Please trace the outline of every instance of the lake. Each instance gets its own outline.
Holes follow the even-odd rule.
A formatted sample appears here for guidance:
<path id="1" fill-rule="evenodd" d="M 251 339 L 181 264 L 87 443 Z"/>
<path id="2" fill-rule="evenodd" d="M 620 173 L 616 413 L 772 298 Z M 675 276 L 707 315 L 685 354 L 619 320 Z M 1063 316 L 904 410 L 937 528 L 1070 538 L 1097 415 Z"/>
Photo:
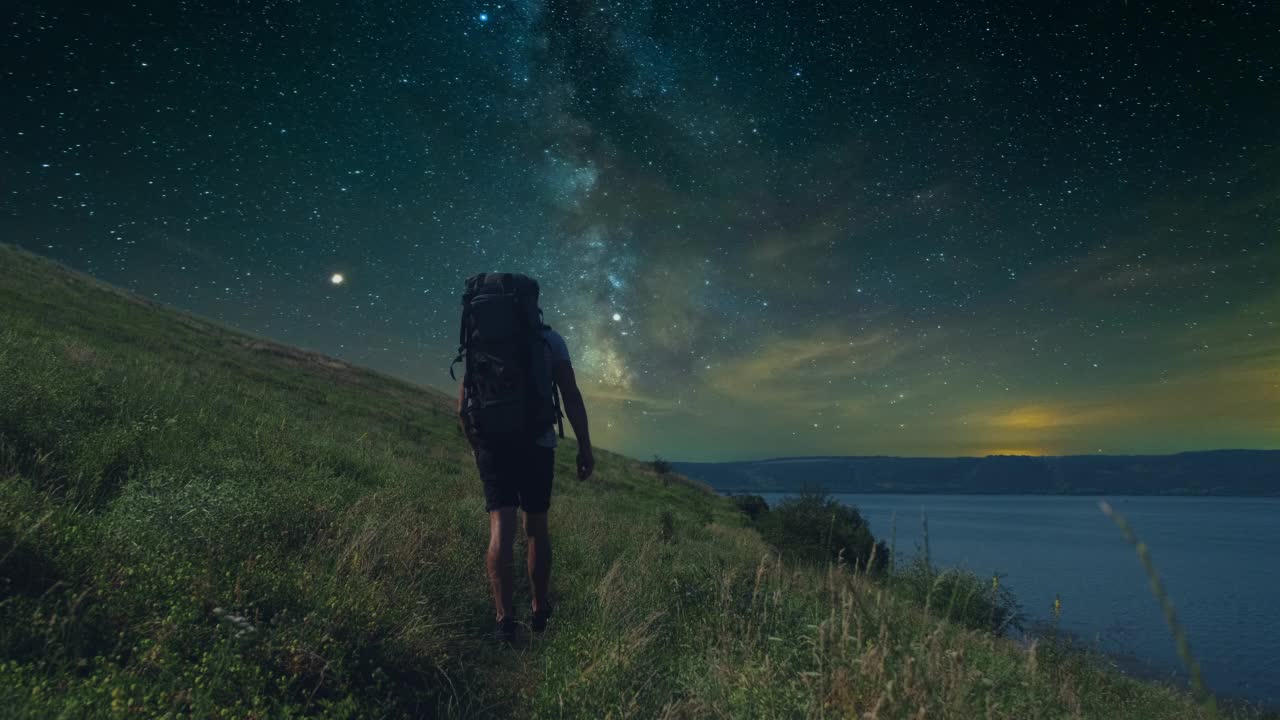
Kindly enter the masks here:
<path id="1" fill-rule="evenodd" d="M 898 553 L 913 554 L 923 538 L 921 517 L 927 514 L 932 558 L 938 566 L 966 568 L 986 577 L 997 571 L 1017 596 L 1029 621 L 1049 621 L 1055 596 L 1062 598 L 1060 627 L 1127 661 L 1122 664 L 1147 675 L 1184 677 L 1172 639 L 1137 556 L 1113 522 L 1099 510 L 1097 497 L 1043 496 L 835 495 L 838 500 L 858 507 L 877 538 L 889 541 L 896 513 L 896 540 Z M 1113 497 L 1108 499 L 1147 544 L 1210 688 L 1216 693 L 1280 707 L 1280 561 L 1280 498 Z M 763 494 L 772 507 L 786 495 Z"/>

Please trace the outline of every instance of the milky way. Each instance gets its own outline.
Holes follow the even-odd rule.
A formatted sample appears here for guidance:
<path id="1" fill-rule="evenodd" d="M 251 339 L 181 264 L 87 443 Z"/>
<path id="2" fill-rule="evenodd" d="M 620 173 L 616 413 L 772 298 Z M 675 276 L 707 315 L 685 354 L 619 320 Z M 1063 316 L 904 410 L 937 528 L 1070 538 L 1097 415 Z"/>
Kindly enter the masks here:
<path id="1" fill-rule="evenodd" d="M 509 3 L 261 3 L 228 10 L 223 3 L 176 2 L 120 8 L 17 2 L 0 49 L 0 237 L 141 293 L 235 326 L 447 390 L 462 280 L 477 270 L 522 270 L 541 280 L 547 320 L 565 336 L 583 384 L 598 444 L 640 456 L 711 459 L 810 454 L 919 454 L 1162 452 L 1215 447 L 1280 447 L 1280 17 L 1270 3 L 1197 8 L 1134 4 L 548 2 Z"/>

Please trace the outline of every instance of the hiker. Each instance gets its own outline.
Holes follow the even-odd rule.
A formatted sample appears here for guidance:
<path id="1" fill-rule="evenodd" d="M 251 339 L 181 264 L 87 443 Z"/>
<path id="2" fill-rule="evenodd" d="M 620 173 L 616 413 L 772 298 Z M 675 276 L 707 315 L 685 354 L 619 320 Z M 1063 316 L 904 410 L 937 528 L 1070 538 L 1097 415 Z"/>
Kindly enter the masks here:
<path id="1" fill-rule="evenodd" d="M 512 604 L 513 554 L 517 507 L 522 508 L 528 549 L 527 566 L 532 592 L 531 630 L 542 633 L 553 611 L 547 594 L 552 560 L 547 517 L 550 502 L 558 424 L 560 438 L 564 438 L 562 416 L 567 416 L 578 440 L 577 477 L 585 481 L 593 472 L 594 462 L 585 409 L 564 339 L 541 319 L 538 282 L 524 275 L 505 273 L 481 273 L 466 280 L 457 362 L 465 361 L 458 402 L 460 425 L 471 446 L 483 485 L 490 522 L 490 539 L 486 561 L 496 613 L 495 638 L 510 643 L 516 628 Z"/>

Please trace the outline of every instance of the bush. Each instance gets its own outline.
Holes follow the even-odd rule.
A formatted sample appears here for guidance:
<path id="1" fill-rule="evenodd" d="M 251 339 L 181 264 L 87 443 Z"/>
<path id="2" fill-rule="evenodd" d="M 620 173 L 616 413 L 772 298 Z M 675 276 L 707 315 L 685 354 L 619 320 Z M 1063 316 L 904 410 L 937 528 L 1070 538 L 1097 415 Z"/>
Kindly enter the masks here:
<path id="1" fill-rule="evenodd" d="M 971 629 L 992 631 L 997 634 L 1022 629 L 1022 616 L 1019 604 L 1010 589 L 996 577 L 992 578 L 981 578 L 971 571 L 955 569 L 940 570 L 932 565 L 921 555 L 895 569 L 890 583 L 897 594 L 927 609 L 930 613 Z"/>
<path id="2" fill-rule="evenodd" d="M 655 455 L 653 460 L 650 462 L 651 467 L 657 474 L 664 475 L 668 474 L 672 468 L 670 462 L 660 456 Z"/>
<path id="3" fill-rule="evenodd" d="M 881 543 L 876 543 L 866 522 L 855 507 L 848 506 L 822 493 L 807 493 L 785 500 L 772 509 L 763 513 L 757 523 L 757 527 L 762 536 L 786 558 L 795 561 L 818 564 L 840 559 L 856 568 L 881 572 L 888 564 L 888 549 Z"/>
<path id="4" fill-rule="evenodd" d="M 756 522 L 765 513 L 769 512 L 769 507 L 764 498 L 758 495 L 737 495 L 729 497 L 739 511 L 746 515 L 752 522 Z"/>
<path id="5" fill-rule="evenodd" d="M 675 519 L 673 514 L 669 509 L 665 509 L 660 512 L 659 521 L 660 528 L 659 533 L 660 537 L 663 542 L 671 542 L 675 534 Z"/>

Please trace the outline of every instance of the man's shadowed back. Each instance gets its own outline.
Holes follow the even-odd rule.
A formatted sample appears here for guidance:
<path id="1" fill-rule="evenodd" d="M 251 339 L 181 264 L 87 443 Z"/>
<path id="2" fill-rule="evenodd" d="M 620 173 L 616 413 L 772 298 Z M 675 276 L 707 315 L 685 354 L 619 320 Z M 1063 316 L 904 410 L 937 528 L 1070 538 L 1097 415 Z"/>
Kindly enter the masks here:
<path id="1" fill-rule="evenodd" d="M 522 276 L 504 276 L 500 283 L 483 275 L 469 280 L 464 306 L 459 359 L 466 355 L 467 369 L 460 384 L 458 408 L 461 425 L 471 445 L 484 488 L 490 527 L 487 566 L 495 608 L 497 638 L 509 642 L 515 631 L 513 600 L 513 547 L 517 524 L 516 509 L 522 509 L 528 550 L 527 567 L 532 590 L 530 626 L 535 633 L 544 630 L 553 611 L 548 594 L 552 555 L 548 524 L 557 437 L 555 426 L 546 421 L 558 417 L 558 409 L 547 415 L 541 403 L 554 402 L 556 389 L 579 444 L 576 466 L 579 479 L 587 479 L 595 469 L 586 411 L 564 338 L 541 321 L 541 311 L 536 309 L 538 283 Z M 514 330 L 510 328 L 503 303 L 516 297 Z M 533 327 L 527 341 L 521 333 L 522 322 Z M 504 399 L 503 390 L 515 387 Z"/>

